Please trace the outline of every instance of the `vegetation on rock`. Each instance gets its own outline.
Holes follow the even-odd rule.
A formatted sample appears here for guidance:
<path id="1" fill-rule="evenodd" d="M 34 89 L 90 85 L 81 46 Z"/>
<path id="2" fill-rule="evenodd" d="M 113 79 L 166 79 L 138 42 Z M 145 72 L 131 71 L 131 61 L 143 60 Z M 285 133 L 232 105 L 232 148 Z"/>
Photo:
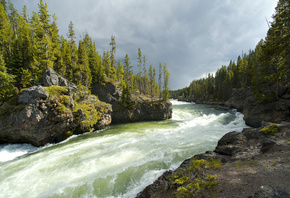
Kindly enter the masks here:
<path id="1" fill-rule="evenodd" d="M 260 132 L 265 134 L 268 135 L 274 135 L 279 132 L 279 129 L 277 128 L 277 124 L 271 124 L 267 127 L 265 127 L 260 130 Z"/>
<path id="2" fill-rule="evenodd" d="M 192 165 L 190 166 L 185 170 L 180 169 L 176 172 L 173 173 L 170 180 L 172 188 L 177 188 L 175 196 L 178 197 L 182 198 L 197 197 L 201 197 L 205 191 L 210 191 L 214 194 L 214 188 L 218 183 L 216 179 L 217 177 L 216 175 L 212 175 L 208 174 L 205 173 L 205 169 L 220 169 L 222 165 L 221 166 L 221 161 L 214 159 L 204 160 L 206 159 L 198 159 L 192 158 L 191 161 Z"/>

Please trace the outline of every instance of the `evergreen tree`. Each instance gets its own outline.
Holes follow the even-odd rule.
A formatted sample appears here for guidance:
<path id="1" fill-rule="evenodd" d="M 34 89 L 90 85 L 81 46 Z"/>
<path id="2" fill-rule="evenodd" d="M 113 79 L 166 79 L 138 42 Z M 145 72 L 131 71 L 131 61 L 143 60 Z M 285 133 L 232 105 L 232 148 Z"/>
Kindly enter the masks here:
<path id="1" fill-rule="evenodd" d="M 148 89 L 149 79 L 146 66 L 146 58 L 144 54 L 143 59 L 143 93 L 145 94 L 149 93 Z"/>
<path id="2" fill-rule="evenodd" d="M 65 70 L 63 61 L 61 53 L 60 45 L 59 32 L 56 21 L 57 21 L 57 18 L 55 14 L 53 16 L 53 22 L 51 26 L 51 40 L 52 44 L 51 59 L 53 62 L 53 69 L 58 73 L 64 73 Z"/>
<path id="3" fill-rule="evenodd" d="M 161 100 L 162 92 L 162 88 L 161 90 L 162 84 L 162 65 L 163 64 L 159 63 L 159 75 L 158 79 L 159 89 L 159 97 Z"/>
<path id="4" fill-rule="evenodd" d="M 7 9 L 7 4 L 6 0 L 0 0 L 0 4 L 2 4 L 5 11 L 6 13 Z"/>
<path id="5" fill-rule="evenodd" d="M 150 90 L 151 101 L 153 100 L 154 92 L 154 87 L 156 82 L 155 81 L 155 75 L 154 71 L 155 73 L 155 68 L 153 69 L 152 65 L 150 65 L 149 72 L 149 76 Z"/>
<path id="6" fill-rule="evenodd" d="M 3 4 L 0 4 L 0 52 L 3 56 L 5 64 L 6 63 L 10 62 L 9 61 L 12 49 L 12 42 L 13 32 L 11 26 L 10 27 L 8 16 L 4 7 Z"/>
<path id="7" fill-rule="evenodd" d="M 166 100 L 169 98 L 169 87 L 168 89 L 169 83 L 169 72 L 168 72 L 166 63 L 164 63 L 163 68 L 163 80 L 164 78 L 163 87 L 163 99 Z"/>
<path id="8" fill-rule="evenodd" d="M 125 74 L 124 70 L 123 65 L 121 61 L 120 59 L 118 63 L 117 75 L 118 81 L 120 81 L 122 85 L 124 81 L 124 72 Z"/>
<path id="9" fill-rule="evenodd" d="M 7 68 L 6 68 L 4 59 L 1 53 L 0 56 L 0 104 L 4 102 L 6 100 L 13 95 L 13 92 L 14 88 L 12 84 L 12 80 L 13 80 L 11 76 L 7 73 Z M 1 6 L 3 7 L 2 4 Z"/>
<path id="10" fill-rule="evenodd" d="M 72 81 L 74 81 L 74 71 L 77 71 L 76 66 L 77 68 L 78 55 L 77 51 L 78 51 L 75 39 L 76 39 L 75 34 L 73 27 L 73 23 L 74 22 L 70 21 L 69 28 L 69 32 L 68 36 L 70 48 L 71 56 L 71 68 L 67 69 L 70 71 L 71 71 L 71 76 L 68 76 L 68 79 Z"/>
<path id="11" fill-rule="evenodd" d="M 8 1 L 9 7 L 9 19 L 11 27 L 12 27 L 14 38 L 16 38 L 17 30 L 18 26 L 17 28 L 17 19 L 19 14 L 18 13 L 14 7 L 14 6 L 11 2 L 10 0 Z"/>
<path id="12" fill-rule="evenodd" d="M 125 59 L 125 63 L 124 67 L 125 71 L 125 79 L 124 79 L 129 85 L 130 79 L 130 73 L 132 69 L 131 62 L 130 62 L 128 54 L 126 54 Z"/>
<path id="13" fill-rule="evenodd" d="M 137 75 L 137 77 L 139 80 L 138 79 L 139 92 L 141 95 L 142 91 L 142 83 L 141 79 L 142 69 L 142 53 L 140 48 L 138 48 L 138 65 L 137 65 L 139 69 L 139 71 Z"/>
<path id="14" fill-rule="evenodd" d="M 59 74 L 65 77 L 66 79 L 71 80 L 73 75 L 72 68 L 71 50 L 71 48 L 68 41 L 62 36 L 61 35 L 60 42 L 60 49 L 63 62 L 63 66 L 59 69 Z"/>

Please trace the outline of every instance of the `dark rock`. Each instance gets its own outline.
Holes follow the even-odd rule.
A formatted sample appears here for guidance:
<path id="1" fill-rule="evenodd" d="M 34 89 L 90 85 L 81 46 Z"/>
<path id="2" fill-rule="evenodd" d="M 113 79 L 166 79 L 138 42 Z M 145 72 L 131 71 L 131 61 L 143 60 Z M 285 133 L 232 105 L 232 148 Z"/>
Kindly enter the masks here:
<path id="1" fill-rule="evenodd" d="M 252 128 L 244 128 L 242 132 L 242 133 L 247 139 L 248 140 L 257 139 L 257 140 L 263 137 L 263 134 L 260 132 L 256 130 L 258 129 Z"/>
<path id="2" fill-rule="evenodd" d="M 20 94 L 19 93 L 18 102 L 22 104 L 36 103 L 38 101 L 36 100 L 42 99 L 44 100 L 49 97 L 49 93 L 48 92 L 44 90 L 42 86 L 34 86 L 27 89 Z"/>
<path id="3" fill-rule="evenodd" d="M 285 86 L 279 86 L 278 91 L 278 96 L 280 97 L 284 95 L 285 94 L 287 94 L 287 89 L 289 89 Z"/>
<path id="4" fill-rule="evenodd" d="M 112 104 L 120 100 L 121 98 L 122 92 L 121 92 L 119 87 L 113 83 L 111 82 L 106 82 L 103 84 L 99 84 L 97 83 L 92 85 L 92 94 L 98 96 L 99 100 L 103 101 L 104 102 Z"/>
<path id="5" fill-rule="evenodd" d="M 44 86 L 66 86 L 68 85 L 68 81 L 57 73 L 52 69 L 51 68 L 47 68 L 44 73 L 43 76 L 43 82 Z"/>
<path id="6" fill-rule="evenodd" d="M 92 87 L 92 93 L 98 96 L 99 100 L 111 104 L 113 109 L 112 116 L 112 123 L 123 123 L 143 121 L 162 120 L 168 119 L 172 117 L 172 105 L 169 101 L 163 102 L 165 101 L 157 101 L 149 102 L 145 97 L 138 95 L 135 97 L 131 97 L 131 102 L 132 100 L 133 105 L 128 107 L 121 103 L 121 99 L 122 93 L 120 88 L 116 84 L 109 82 L 102 84 L 94 84 Z"/>
<path id="7" fill-rule="evenodd" d="M 115 107 L 113 104 L 112 122 L 115 123 L 120 123 L 133 122 L 144 121 L 163 120 L 168 119 L 172 117 L 172 106 L 171 102 L 167 101 L 154 101 L 152 102 L 148 101 L 138 102 L 140 101 L 135 101 L 135 103 L 133 107 L 126 107 L 120 104 L 115 105 Z"/>
<path id="8" fill-rule="evenodd" d="M 0 116 L 1 123 L 0 134 L 0 138 L 3 142 L 18 143 L 30 143 L 36 146 L 42 146 L 48 143 L 57 142 L 61 141 L 68 137 L 67 132 L 73 129 L 77 125 L 74 122 L 72 113 L 68 112 L 62 116 L 58 114 L 55 107 L 58 104 L 50 102 L 41 103 L 47 108 L 47 111 L 42 111 L 37 104 L 29 104 L 25 106 L 22 110 L 18 111 L 14 111 L 4 116 Z"/>
<path id="9" fill-rule="evenodd" d="M 260 190 L 256 192 L 253 196 L 249 196 L 249 198 L 290 198 L 290 194 L 286 193 L 288 192 L 283 191 L 271 186 L 261 186 Z"/>
<path id="10" fill-rule="evenodd" d="M 236 109 L 244 114 L 244 119 L 247 125 L 254 127 L 260 127 L 262 122 L 263 121 L 279 123 L 283 121 L 290 121 L 290 101 L 288 95 L 289 89 L 285 87 L 279 87 L 279 94 L 281 98 L 275 101 L 268 103 L 264 104 L 262 103 L 258 103 L 255 98 L 251 89 L 252 88 L 244 89 L 233 89 L 232 93 L 232 97 L 226 102 L 226 106 L 233 108 L 237 108 Z"/>
<path id="11" fill-rule="evenodd" d="M 36 146 L 42 146 L 48 143 L 60 142 L 75 133 L 81 133 L 89 131 L 93 129 L 99 129 L 103 128 L 111 123 L 112 106 L 98 100 L 96 96 L 92 96 L 85 87 L 78 88 L 76 85 L 62 78 L 51 69 L 47 69 L 44 77 L 44 81 L 47 84 L 58 86 L 67 84 L 67 88 L 69 91 L 61 95 L 50 98 L 48 93 L 40 86 L 36 86 L 29 88 L 21 93 L 18 98 L 18 104 L 13 104 L 6 103 L 0 106 L 0 143 L 30 143 Z M 83 105 L 84 107 L 77 110 L 74 105 L 75 102 Z M 61 102 L 60 97 L 67 99 Z"/>
<path id="12" fill-rule="evenodd" d="M 218 141 L 218 144 L 214 152 L 224 155 L 228 155 L 232 156 L 238 152 L 239 152 L 246 149 L 248 147 L 246 143 L 247 138 L 241 133 L 237 132 L 230 132 L 226 134 Z"/>
<path id="13" fill-rule="evenodd" d="M 276 142 L 270 139 L 267 138 L 263 140 L 262 143 L 261 152 L 264 153 L 270 150 L 276 143 Z"/>

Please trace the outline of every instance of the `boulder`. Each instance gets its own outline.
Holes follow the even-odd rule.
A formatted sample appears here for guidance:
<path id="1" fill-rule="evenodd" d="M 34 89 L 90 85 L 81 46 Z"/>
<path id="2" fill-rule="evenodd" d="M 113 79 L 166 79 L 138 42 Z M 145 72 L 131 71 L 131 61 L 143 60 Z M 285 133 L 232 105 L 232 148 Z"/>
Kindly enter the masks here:
<path id="1" fill-rule="evenodd" d="M 160 120 L 164 120 L 168 119 L 172 117 L 172 106 L 171 102 L 167 101 L 136 101 L 138 100 L 134 101 L 134 105 L 131 107 L 127 107 L 119 103 L 114 106 L 113 104 L 112 122 L 115 123 L 125 123 L 130 122 L 147 121 Z"/>
<path id="2" fill-rule="evenodd" d="M 43 85 L 46 86 L 66 86 L 68 85 L 68 81 L 57 73 L 52 69 L 51 68 L 47 68 L 44 73 L 43 76 Z"/>
<path id="3" fill-rule="evenodd" d="M 262 103 L 258 103 L 254 96 L 251 88 L 245 89 L 239 88 L 241 89 L 233 89 L 231 98 L 225 103 L 227 107 L 235 108 L 244 114 L 244 119 L 247 125 L 254 127 L 260 127 L 263 121 L 280 123 L 283 121 L 290 121 L 290 101 L 288 95 L 290 91 L 287 87 L 279 87 L 279 96 L 276 101 L 264 104 Z"/>
<path id="4" fill-rule="evenodd" d="M 250 198 L 289 198 L 290 196 L 290 194 L 289 194 L 286 192 L 282 190 L 277 189 L 276 187 L 268 186 L 261 186 L 259 190 L 252 196 L 247 197 Z"/>
<path id="5" fill-rule="evenodd" d="M 49 99 L 49 93 L 41 86 L 37 86 L 31 87 L 19 94 L 17 101 L 14 104 L 6 103 L 0 106 L 0 143 L 30 143 L 36 146 L 42 146 L 48 143 L 52 143 L 61 141 L 72 135 L 74 133 L 82 133 L 90 131 L 94 129 L 101 129 L 110 124 L 111 120 L 112 106 L 98 100 L 96 96 L 90 95 L 87 89 L 84 86 L 79 88 L 74 84 L 68 81 L 49 68 L 45 72 L 43 81 L 46 86 L 56 86 L 46 90 L 50 91 L 54 90 L 54 96 Z M 59 92 L 58 86 L 66 86 L 68 91 Z"/>
<path id="6" fill-rule="evenodd" d="M 26 105 L 23 109 L 15 110 L 11 112 L 8 112 L 6 116 L 1 115 L 0 118 L 1 125 L 0 132 L 0 139 L 2 142 L 19 143 L 30 143 L 36 146 L 42 146 L 48 143 L 57 142 L 61 141 L 68 137 L 68 131 L 72 130 L 78 125 L 74 121 L 72 112 L 66 112 L 66 114 L 59 114 L 56 109 L 58 103 L 48 102 L 49 101 L 42 103 L 42 108 L 37 104 L 30 104 Z M 47 110 L 43 112 L 44 105 Z"/>
<path id="7" fill-rule="evenodd" d="M 262 141 L 262 143 L 261 152 L 264 153 L 270 150 L 276 143 L 276 142 L 270 139 L 266 138 Z"/>
<path id="8" fill-rule="evenodd" d="M 156 101 L 150 102 L 152 101 L 147 100 L 145 96 L 138 95 L 133 97 L 132 95 L 131 98 L 132 106 L 127 106 L 121 103 L 121 98 L 122 94 L 121 90 L 122 89 L 115 84 L 111 82 L 106 82 L 103 84 L 94 84 L 92 87 L 92 93 L 98 96 L 99 100 L 111 104 L 113 109 L 112 114 L 112 123 L 123 123 L 143 121 L 162 120 L 168 119 L 172 117 L 172 105 L 169 101 L 163 102 L 165 101 Z"/>
<path id="9" fill-rule="evenodd" d="M 213 151 L 219 154 L 232 156 L 239 152 L 243 151 L 244 150 L 248 147 L 246 143 L 247 138 L 241 133 L 237 132 L 230 132 L 226 134 L 218 141 L 218 144 L 215 150 Z"/>
<path id="10" fill-rule="evenodd" d="M 49 97 L 49 93 L 48 92 L 44 90 L 42 86 L 34 86 L 27 89 L 21 93 L 19 95 L 18 99 L 18 103 L 25 104 L 35 103 L 40 99 L 44 100 L 48 98 Z"/>
<path id="11" fill-rule="evenodd" d="M 122 93 L 120 88 L 115 84 L 111 82 L 104 82 L 106 83 L 102 84 L 97 83 L 92 85 L 92 91 L 91 91 L 94 95 L 98 96 L 99 100 L 103 101 L 104 102 L 112 104 L 118 102 L 116 101 L 120 101 Z"/>

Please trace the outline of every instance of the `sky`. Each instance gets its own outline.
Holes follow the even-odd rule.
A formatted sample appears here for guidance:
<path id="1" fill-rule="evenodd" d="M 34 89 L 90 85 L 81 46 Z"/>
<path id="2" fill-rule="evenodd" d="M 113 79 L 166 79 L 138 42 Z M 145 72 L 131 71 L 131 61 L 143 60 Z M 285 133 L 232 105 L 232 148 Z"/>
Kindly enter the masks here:
<path id="1" fill-rule="evenodd" d="M 43 0 L 47 4 L 50 15 L 56 14 L 58 20 L 59 34 L 67 36 L 69 22 L 73 22 L 76 35 L 78 40 L 83 38 L 85 33 L 89 34 L 96 43 L 97 50 L 101 53 L 110 49 L 111 36 L 115 35 L 117 47 L 116 60 L 123 60 L 127 52 L 133 66 L 137 68 L 138 47 L 147 60 L 147 68 L 151 63 L 157 70 L 159 63 L 166 64 L 170 74 L 170 89 L 174 90 L 186 87 L 194 80 L 206 77 L 208 73 L 213 73 L 223 65 L 227 65 L 232 60 L 236 60 L 239 55 L 255 48 L 259 40 L 265 38 L 268 28 L 267 20 L 271 22 L 278 0 L 80 0 Z M 39 0 L 11 0 L 18 12 L 22 14 L 22 9 L 25 4 L 31 17 L 31 11 L 38 12 Z"/>

